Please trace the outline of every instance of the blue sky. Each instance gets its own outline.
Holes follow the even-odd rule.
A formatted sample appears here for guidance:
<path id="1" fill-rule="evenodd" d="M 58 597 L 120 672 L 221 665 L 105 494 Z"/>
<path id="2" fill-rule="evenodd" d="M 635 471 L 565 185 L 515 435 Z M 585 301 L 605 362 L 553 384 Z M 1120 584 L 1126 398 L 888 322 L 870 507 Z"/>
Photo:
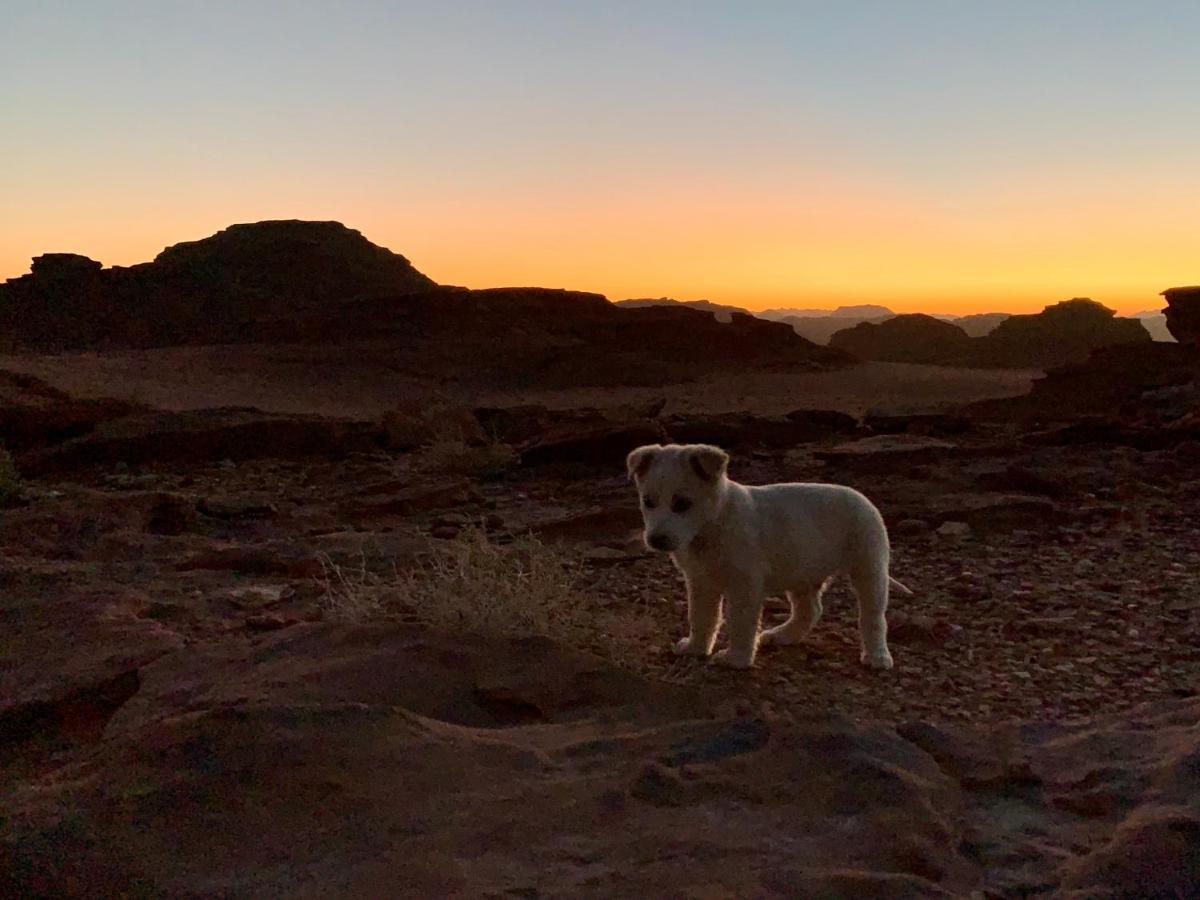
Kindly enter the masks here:
<path id="1" fill-rule="evenodd" d="M 966 304 L 972 284 L 1034 304 L 1041 271 L 1046 303 L 1073 285 L 1124 302 L 1189 275 L 1187 207 L 1200 193 L 1200 2 L 459 3 L 303 2 L 3 3 L 6 43 L 0 58 L 0 277 L 20 274 L 36 251 L 71 248 L 117 264 L 147 258 L 167 243 L 201 236 L 232 221 L 285 216 L 337 218 L 433 269 L 443 281 L 502 283 L 515 278 L 632 294 L 689 294 L 736 301 L 740 277 L 750 306 L 869 292 Z M 803 249 L 832 239 L 819 225 L 825 210 L 842 240 L 829 251 L 838 261 L 854 257 L 852 220 L 860 222 L 864 268 L 880 235 L 889 247 L 876 266 L 924 253 L 928 266 L 964 251 L 972 262 L 961 283 L 905 272 L 896 286 L 849 271 L 843 287 Z M 1040 255 L 1026 282 L 1014 283 L 1007 256 L 1022 250 Z M 722 216 L 738 259 L 722 271 L 713 267 Z M 1123 276 L 1111 257 L 1124 240 L 1138 257 Z M 627 252 L 608 234 L 616 222 L 630 232 Z M 1012 235 L 1029 228 L 1039 243 L 1026 249 Z M 1154 229 L 1161 253 L 1137 242 Z M 1054 266 L 1053 241 L 1062 240 L 1064 265 Z M 895 231 L 909 231 L 912 247 L 897 245 Z M 979 231 L 965 248 L 955 238 Z"/>

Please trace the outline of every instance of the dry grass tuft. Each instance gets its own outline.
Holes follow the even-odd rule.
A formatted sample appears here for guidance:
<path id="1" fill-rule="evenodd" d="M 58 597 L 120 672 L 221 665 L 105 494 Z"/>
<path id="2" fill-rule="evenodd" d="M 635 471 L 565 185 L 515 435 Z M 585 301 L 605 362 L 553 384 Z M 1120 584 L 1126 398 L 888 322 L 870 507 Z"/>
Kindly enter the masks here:
<path id="1" fill-rule="evenodd" d="M 581 567 L 557 549 L 528 536 L 506 545 L 493 544 L 481 529 L 467 528 L 451 541 L 430 541 L 427 549 L 410 569 L 395 568 L 384 576 L 370 571 L 365 564 L 349 569 L 323 559 L 325 571 L 322 581 L 326 612 L 333 618 L 357 621 L 374 618 L 400 616 L 415 617 L 429 624 L 508 634 L 540 634 L 560 637 L 582 625 L 582 593 L 579 587 Z"/>
<path id="2" fill-rule="evenodd" d="M 579 558 L 561 548 L 527 536 L 505 545 L 497 545 L 480 529 L 468 528 L 452 541 L 431 541 L 414 565 L 379 574 L 365 566 L 340 567 L 325 558 L 322 582 L 324 611 L 330 619 L 359 622 L 383 619 L 415 620 L 441 628 L 514 636 L 544 635 L 579 649 L 598 653 L 616 662 L 631 663 L 643 652 L 633 642 L 622 639 L 633 635 L 627 617 L 619 621 L 611 606 L 586 588 L 587 572 Z"/>

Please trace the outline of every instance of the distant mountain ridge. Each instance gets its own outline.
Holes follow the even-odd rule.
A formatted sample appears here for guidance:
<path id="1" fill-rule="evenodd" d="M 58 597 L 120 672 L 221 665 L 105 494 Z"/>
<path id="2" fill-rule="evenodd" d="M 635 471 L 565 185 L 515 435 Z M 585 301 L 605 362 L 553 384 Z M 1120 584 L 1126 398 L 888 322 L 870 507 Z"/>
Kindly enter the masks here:
<path id="1" fill-rule="evenodd" d="M 868 360 L 979 367 L 1043 368 L 1084 359 L 1091 351 L 1114 344 L 1149 342 L 1152 338 L 1139 319 L 1116 317 L 1114 311 L 1088 298 L 1074 298 L 1048 306 L 1038 314 L 1008 316 L 984 336 L 973 337 L 955 323 L 922 314 L 905 314 L 877 323 L 862 323 L 834 334 L 829 345 Z"/>
<path id="2" fill-rule="evenodd" d="M 796 333 L 815 343 L 827 345 L 838 331 L 864 323 L 878 324 L 898 315 L 888 307 L 874 304 L 844 305 L 832 309 L 818 308 L 770 308 L 755 312 L 731 305 L 718 304 L 705 300 L 679 301 L 668 298 L 617 301 L 619 305 L 640 306 L 655 305 L 659 306 L 684 305 L 711 311 L 721 321 L 729 321 L 729 316 L 735 313 L 746 314 L 773 321 L 785 322 L 793 327 Z M 981 337 L 991 333 L 1000 323 L 1014 315 L 1006 312 L 987 312 L 959 316 L 952 314 L 919 314 L 956 325 L 971 337 Z M 1139 319 L 1155 341 L 1175 341 L 1167 328 L 1165 315 L 1159 310 L 1146 310 L 1127 318 Z"/>

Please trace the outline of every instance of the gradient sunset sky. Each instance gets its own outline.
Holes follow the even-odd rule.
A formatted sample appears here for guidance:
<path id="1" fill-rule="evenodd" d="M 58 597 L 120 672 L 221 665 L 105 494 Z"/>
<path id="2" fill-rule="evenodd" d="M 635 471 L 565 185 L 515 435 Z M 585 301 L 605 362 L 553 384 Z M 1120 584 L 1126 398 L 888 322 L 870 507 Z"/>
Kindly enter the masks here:
<path id="1" fill-rule="evenodd" d="M 1070 296 L 1090 296 L 1124 312 L 1160 307 L 1163 288 L 1200 282 L 1200 2 L 920 2 L 335 2 L 0 2 L 0 279 L 27 273 L 31 256 L 50 251 L 78 251 L 111 265 L 148 261 L 167 244 L 203 237 L 232 223 L 277 218 L 337 219 L 405 256 L 436 281 L 470 286 L 537 285 L 600 291 L 611 297 L 703 298 L 755 308 L 879 302 L 905 312 L 1032 311 Z"/>

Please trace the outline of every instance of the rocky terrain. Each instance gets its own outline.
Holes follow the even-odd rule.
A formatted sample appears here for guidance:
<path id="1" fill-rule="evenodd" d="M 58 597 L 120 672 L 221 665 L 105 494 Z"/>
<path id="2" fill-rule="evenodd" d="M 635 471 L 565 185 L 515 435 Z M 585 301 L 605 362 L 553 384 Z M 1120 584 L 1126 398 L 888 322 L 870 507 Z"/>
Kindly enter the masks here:
<path id="1" fill-rule="evenodd" d="M 1200 888 L 1200 533 L 1192 513 L 1200 499 L 1200 366 L 1185 346 L 1149 344 L 1112 348 L 1041 378 L 1027 396 L 905 411 L 871 408 L 870 394 L 834 409 L 755 392 L 750 374 L 739 405 L 704 406 L 705 394 L 617 392 L 607 404 L 519 403 L 485 406 L 420 405 L 361 419 L 224 407 L 165 411 L 152 403 L 77 397 L 25 374 L 0 377 L 0 426 L 20 473 L 0 468 L 0 613 L 0 893 L 6 896 L 225 895 L 868 897 L 1194 896 Z M 825 620 L 801 647 L 765 652 L 754 671 L 734 675 L 668 653 L 686 618 L 681 583 L 666 559 L 644 553 L 622 456 L 632 445 L 654 440 L 717 441 L 732 450 L 734 478 L 831 480 L 860 487 L 880 504 L 894 537 L 894 571 L 915 593 L 894 600 L 890 621 L 896 670 L 878 675 L 858 666 L 853 602 L 843 584 L 830 591 Z"/>
<path id="2" fill-rule="evenodd" d="M 594 294 L 523 287 L 477 291 L 434 285 L 403 259 L 335 223 L 259 223 L 170 249 L 145 266 L 111 270 L 80 256 L 39 256 L 32 274 L 0 288 L 7 352 L 0 381 L 0 896 L 969 897 L 1191 897 L 1200 893 L 1200 483 L 1200 360 L 1188 335 L 1188 294 L 1168 296 L 1178 344 L 1122 343 L 1030 369 L 962 369 L 854 359 L 803 340 L 784 323 L 668 304 L 623 309 Z M 709 441 L 729 448 L 740 481 L 821 480 L 855 485 L 878 503 L 893 535 L 894 573 L 915 592 L 895 599 L 888 619 L 896 669 L 876 674 L 859 666 L 853 602 L 844 583 L 829 591 L 825 619 L 800 647 L 764 651 L 755 669 L 737 674 L 669 653 L 687 618 L 682 584 L 667 559 L 644 551 L 624 454 L 653 441 Z M 1049 319 L 1112 316 L 1076 305 L 1008 326 L 1008 342 L 1037 347 Z M 784 615 L 777 597 L 768 603 L 767 625 Z"/>
<path id="3" fill-rule="evenodd" d="M 1115 316 L 1114 311 L 1086 298 L 1075 298 L 1047 307 L 1039 314 L 1008 316 L 981 337 L 971 337 L 957 325 L 920 314 L 898 316 L 878 323 L 863 323 L 836 333 L 830 338 L 829 345 L 864 359 L 975 367 L 1046 368 L 1085 359 L 1091 351 L 1111 345 L 1152 341 L 1151 336 L 1140 320 Z"/>

